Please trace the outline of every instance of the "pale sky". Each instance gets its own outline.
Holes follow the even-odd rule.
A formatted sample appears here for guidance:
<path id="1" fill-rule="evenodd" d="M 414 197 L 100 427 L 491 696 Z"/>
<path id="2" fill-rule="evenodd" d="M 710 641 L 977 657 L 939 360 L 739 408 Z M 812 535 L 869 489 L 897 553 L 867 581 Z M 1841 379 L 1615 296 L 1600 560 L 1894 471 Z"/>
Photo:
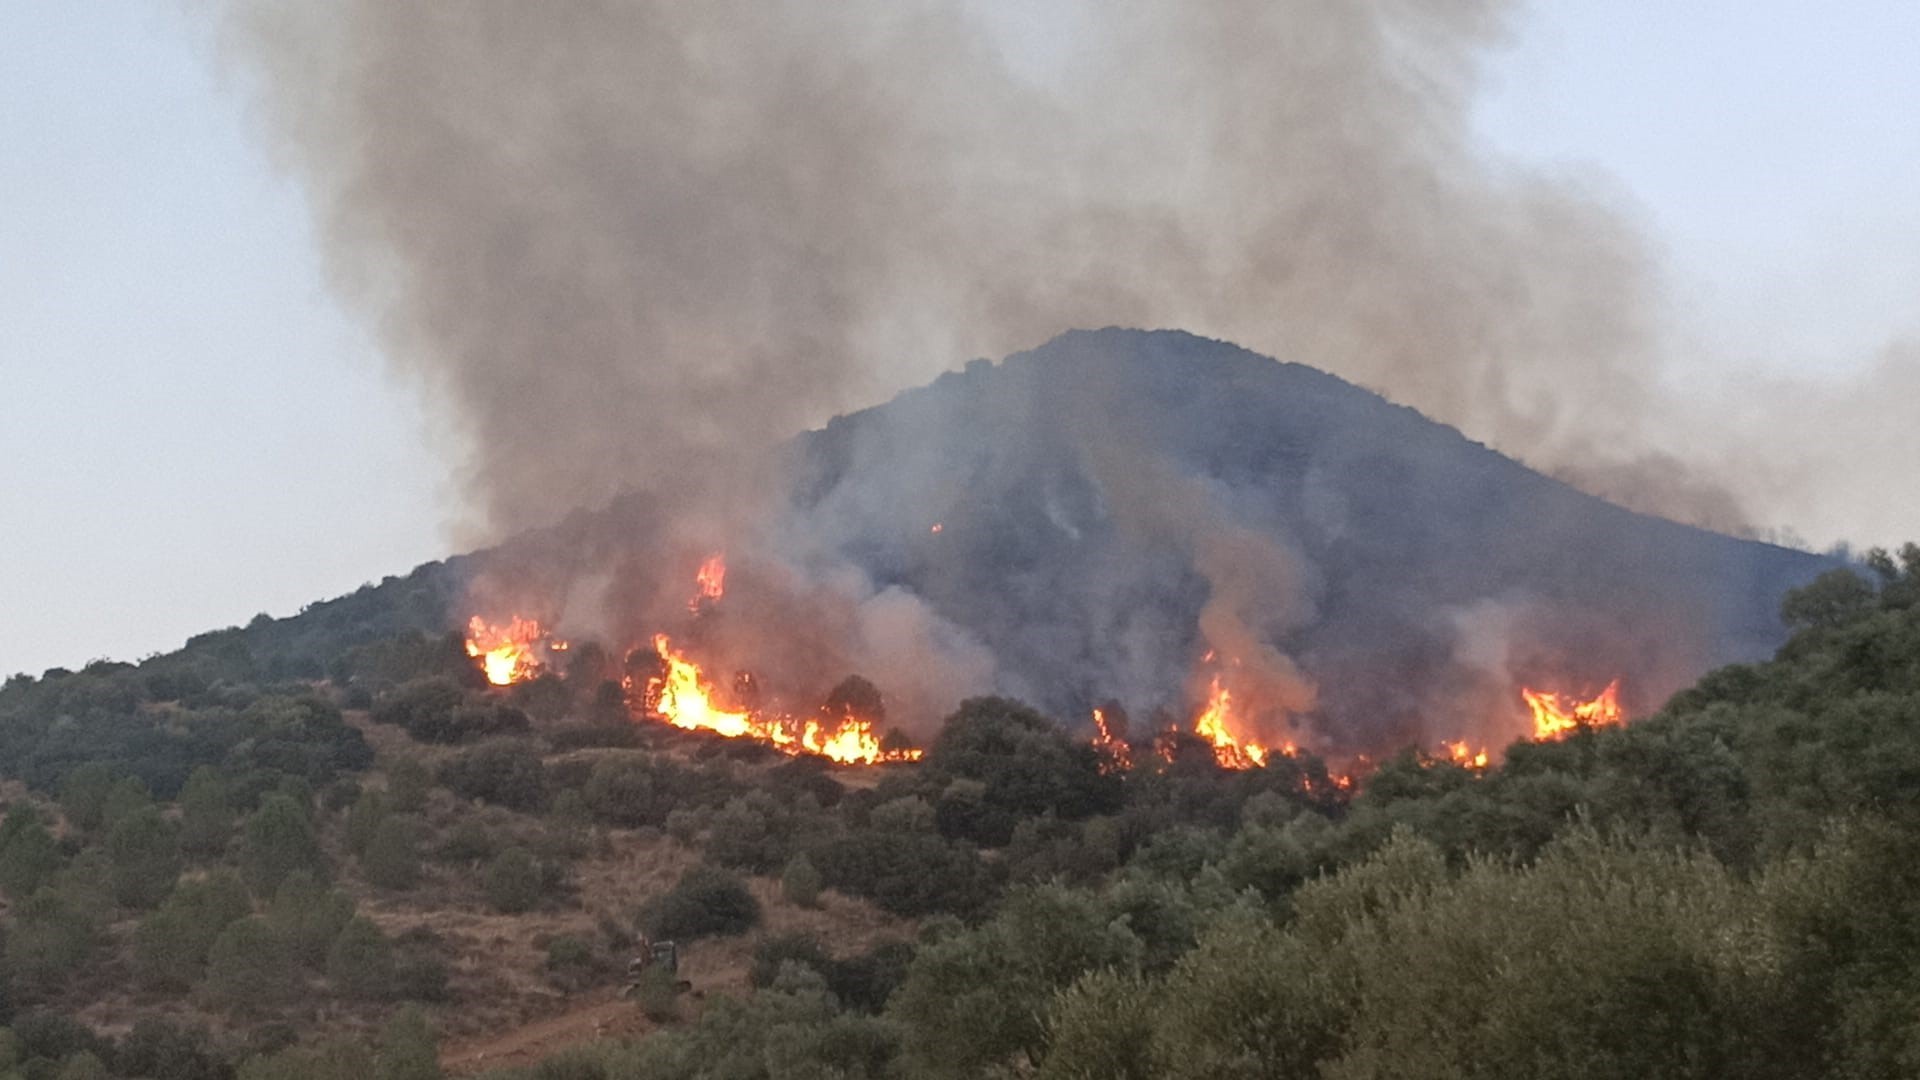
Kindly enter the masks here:
<path id="1" fill-rule="evenodd" d="M 452 460 L 440 454 L 412 389 L 389 378 L 373 341 L 329 296 L 298 189 L 271 169 L 237 98 L 223 87 L 200 26 L 170 7 L 140 0 L 53 4 L 0 0 L 0 442 L 0 675 L 174 649 L 190 634 L 300 607 L 451 552 Z M 1480 126 L 1491 147 L 1516 162 L 1578 172 L 1631 212 L 1654 241 L 1686 328 L 1716 361 L 1798 372 L 1845 372 L 1897 335 L 1920 336 L 1920 3 L 1789 0 L 1546 0 L 1521 23 L 1519 40 L 1492 62 Z M 1809 536 L 1824 536 L 1818 522 L 1782 522 Z"/>

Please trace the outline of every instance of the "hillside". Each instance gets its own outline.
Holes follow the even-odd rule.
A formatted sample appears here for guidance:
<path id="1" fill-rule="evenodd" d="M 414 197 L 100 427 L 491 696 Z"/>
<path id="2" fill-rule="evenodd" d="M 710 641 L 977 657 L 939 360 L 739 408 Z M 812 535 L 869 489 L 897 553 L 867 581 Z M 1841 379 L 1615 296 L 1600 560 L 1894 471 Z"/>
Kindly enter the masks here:
<path id="1" fill-rule="evenodd" d="M 1915 838 L 1920 836 L 1920 548 L 1836 570 L 1828 560 L 1639 517 L 1589 498 L 1337 379 L 1185 335 L 1103 330 L 953 375 L 794 442 L 780 518 L 740 550 L 741 582 L 690 610 L 672 560 L 636 564 L 696 632 L 763 609 L 769 537 L 788 539 L 787 566 L 855 567 L 872 597 L 905 596 L 995 660 L 990 690 L 931 717 L 904 717 L 919 759 L 858 767 L 659 723 L 649 713 L 650 656 L 582 639 L 512 685 L 491 686 L 457 630 L 485 583 L 565 594 L 667 534 L 643 495 L 277 620 L 205 634 L 168 656 L 11 678 L 0 689 L 0 895 L 5 898 L 0 1076 L 257 1079 L 322 1076 L 701 1077 L 1898 1076 L 1920 1050 Z M 1226 627 L 1296 664 L 1316 696 L 1297 716 L 1320 741 L 1251 762 L 1223 751 L 1186 713 L 1198 648 Z M 1605 719 L 1493 745 L 1492 763 L 1447 759 L 1434 739 L 1542 674 L 1574 684 L 1623 677 L 1637 694 L 1630 725 Z M 1089 741 L 1084 711 L 1109 699 L 1143 717 L 1128 743 Z M 643 935 L 679 946 L 677 974 L 651 968 L 623 995 Z M 1314 751 L 1377 750 L 1364 769 Z"/>
<path id="2" fill-rule="evenodd" d="M 803 437 L 796 451 L 792 529 L 861 568 L 881 587 L 902 586 L 985 646 L 998 662 L 996 690 L 1032 701 L 1056 716 L 1077 717 L 1113 697 L 1137 715 L 1182 708 L 1187 671 L 1206 646 L 1198 629 L 1209 598 L 1233 588 L 1257 592 L 1254 628 L 1300 665 L 1319 692 L 1311 722 L 1328 750 L 1379 749 L 1465 730 L 1512 695 L 1514 681 L 1597 687 L 1622 676 L 1631 708 L 1646 712 L 1711 666 L 1764 657 L 1785 638 L 1775 610 L 1781 593 L 1835 564 L 1831 560 L 1635 515 L 1547 478 L 1409 410 L 1319 371 L 1180 332 L 1077 331 L 997 364 L 980 363 Z M 1276 588 L 1266 567 L 1208 567 L 1208 538 L 1240 530 L 1272 546 L 1268 563 L 1288 579 Z"/>

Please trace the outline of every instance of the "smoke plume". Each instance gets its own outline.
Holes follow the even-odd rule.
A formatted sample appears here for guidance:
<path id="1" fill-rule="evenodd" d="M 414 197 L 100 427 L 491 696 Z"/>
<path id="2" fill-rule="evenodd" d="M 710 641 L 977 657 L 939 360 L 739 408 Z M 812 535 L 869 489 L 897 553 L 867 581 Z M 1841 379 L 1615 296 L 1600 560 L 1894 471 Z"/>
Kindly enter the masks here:
<path id="1" fill-rule="evenodd" d="M 1577 186 L 1489 164 L 1475 149 L 1466 121 L 1480 53 L 1500 41 L 1513 5 L 1495 0 L 1426 4 L 1395 0 L 1239 0 L 1058 6 L 1062 42 L 1037 75 L 1009 61 L 990 5 L 950 0 L 632 2 L 308 5 L 234 0 L 224 24 L 278 154 L 310 192 L 334 281 L 379 326 L 389 353 L 453 424 L 475 508 L 498 535 L 636 487 L 687 494 L 706 512 L 751 486 L 755 451 L 826 416 L 921 380 L 960 356 L 1005 354 L 1077 325 L 1175 325 L 1332 370 L 1455 425 L 1540 467 L 1632 465 L 1656 352 L 1641 245 L 1629 227 Z"/>
<path id="2" fill-rule="evenodd" d="M 635 489 L 651 493 L 671 559 L 747 538 L 770 598 L 754 634 L 804 608 L 813 653 L 782 652 L 796 669 L 872 665 L 921 674 L 913 694 L 935 700 L 996 679 L 977 642 L 912 596 L 847 564 L 831 522 L 781 526 L 768 455 L 792 433 L 929 377 L 963 356 L 1006 354 L 1074 326 L 1177 326 L 1337 373 L 1600 494 L 1679 519 L 1743 531 L 1749 507 L 1716 477 L 1743 475 L 1755 459 L 1708 447 L 1676 469 L 1674 432 L 1701 428 L 1655 390 L 1670 344 L 1646 247 L 1627 217 L 1577 179 L 1534 174 L 1487 158 L 1468 124 L 1483 54 L 1501 43 L 1517 6 L 1505 0 L 1226 0 L 1059 4 L 1047 9 L 1053 37 L 1019 59 L 1004 24 L 1016 5 L 964 0 L 585 0 L 567 4 L 223 1 L 219 25 L 279 161 L 306 186 L 335 287 L 377 327 L 394 365 L 420 385 L 454 439 L 484 538 L 504 536 Z M 1201 636 L 1239 663 L 1279 715 L 1313 708 L 1316 688 L 1274 644 L 1314 615 L 1314 568 L 1213 493 L 1121 463 L 1124 439 L 1089 417 L 1060 417 L 1132 553 L 1167 539 L 1199 590 Z M 1158 586 L 1147 562 L 1096 581 L 1110 624 L 1040 641 L 1044 611 L 1019 631 L 1034 646 L 1095 652 L 1105 678 L 1166 686 L 1169 628 L 1156 620 L 1181 606 L 1121 602 Z M 636 576 L 600 563 L 596 622 L 680 606 L 684 579 L 652 565 Z M 1085 520 L 1071 507 L 1047 506 L 1056 524 Z M 910 460 L 911 447 L 884 447 L 890 464 Z"/>

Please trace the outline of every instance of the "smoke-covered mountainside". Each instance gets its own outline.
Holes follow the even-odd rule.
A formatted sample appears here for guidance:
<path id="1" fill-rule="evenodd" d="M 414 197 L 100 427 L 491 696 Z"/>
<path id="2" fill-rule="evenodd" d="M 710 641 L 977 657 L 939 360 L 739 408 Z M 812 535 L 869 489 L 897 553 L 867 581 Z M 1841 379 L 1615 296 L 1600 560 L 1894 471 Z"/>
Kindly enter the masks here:
<path id="1" fill-rule="evenodd" d="M 1617 677 L 1628 712 L 1639 716 L 1713 665 L 1764 657 L 1785 637 L 1776 612 L 1782 592 L 1835 565 L 1831 559 L 1639 516 L 1543 476 L 1407 409 L 1322 372 L 1188 334 L 1110 329 L 1074 332 L 998 363 L 982 361 L 789 443 L 778 509 L 705 542 L 726 550 L 735 570 L 726 613 L 695 633 L 722 670 L 754 670 L 769 693 L 812 702 L 848 673 L 869 677 L 888 696 L 892 722 L 924 734 L 965 695 L 997 691 L 1077 725 L 1098 705 L 1120 705 L 1140 731 L 1191 717 L 1215 687 L 1231 687 L 1238 712 L 1270 746 L 1290 741 L 1333 755 L 1466 738 L 1497 747 L 1519 733 L 1520 686 L 1590 695 Z M 506 543 L 243 632 L 253 655 L 289 674 L 332 662 L 342 648 L 411 627 L 435 632 L 520 612 L 619 655 L 681 616 L 692 577 L 672 524 L 644 494 Z"/>
<path id="2" fill-rule="evenodd" d="M 1497 709 L 1516 681 L 1598 687 L 1619 675 L 1632 704 L 1647 708 L 1712 665 L 1764 656 L 1785 636 L 1776 614 L 1781 592 L 1832 566 L 1828 559 L 1633 514 L 1539 474 L 1409 410 L 1321 372 L 1185 333 L 1114 330 L 1070 333 L 998 364 L 979 363 L 802 438 L 795 512 L 880 584 L 908 588 L 993 653 L 1002 689 L 1070 717 L 1111 696 L 1131 708 L 1178 708 L 1196 656 L 1229 643 L 1200 631 L 1209 603 L 1235 605 L 1248 630 L 1294 660 L 1318 697 L 1311 713 L 1328 745 L 1376 744 L 1379 732 L 1472 731 L 1467 715 Z M 1235 558 L 1209 549 L 1221 542 L 1259 553 Z"/>

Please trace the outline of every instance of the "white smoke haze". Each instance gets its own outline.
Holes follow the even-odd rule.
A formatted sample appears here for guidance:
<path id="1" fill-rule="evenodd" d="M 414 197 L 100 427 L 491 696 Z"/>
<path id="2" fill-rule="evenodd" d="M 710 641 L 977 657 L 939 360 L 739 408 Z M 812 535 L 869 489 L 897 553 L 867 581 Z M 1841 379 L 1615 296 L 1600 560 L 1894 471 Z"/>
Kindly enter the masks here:
<path id="1" fill-rule="evenodd" d="M 1502 0 L 1209 0 L 1060 5 L 1073 38 L 1042 66 L 1010 59 L 998 29 L 1013 7 L 948 0 L 592 0 L 565 4 L 224 1 L 218 23 L 277 158 L 307 189 L 334 285 L 378 330 L 397 370 L 421 384 L 454 433 L 481 540 L 497 539 L 637 488 L 659 497 L 666 564 L 773 531 L 770 449 L 813 423 L 920 382 L 966 356 L 1003 355 L 1075 326 L 1177 326 L 1339 374 L 1606 498 L 1728 532 L 1812 517 L 1878 532 L 1917 526 L 1876 487 L 1913 453 L 1914 351 L 1892 351 L 1873 385 L 1835 388 L 1808 409 L 1804 387 L 1769 387 L 1688 404 L 1661 393 L 1662 373 L 1680 361 L 1648 244 L 1632 219 L 1583 182 L 1488 159 L 1468 124 L 1484 54 L 1501 44 L 1520 5 Z M 924 686 L 888 690 L 932 700 L 992 683 L 984 652 L 914 599 L 789 553 L 782 611 L 763 611 L 762 634 L 808 604 L 812 661 L 925 671 Z M 1202 633 L 1239 653 L 1279 715 L 1313 707 L 1314 688 L 1272 643 L 1313 615 L 1312 571 L 1268 539 L 1247 543 L 1231 508 L 1203 498 L 1185 524 L 1191 562 L 1213 586 Z M 673 610 L 685 582 L 651 567 L 647 586 L 610 586 L 599 623 Z M 1157 629 L 1117 624 L 1102 646 L 1118 657 L 1153 652 Z M 1130 499 L 1115 472 L 1096 469 L 1110 510 Z M 1096 465 L 1110 437 L 1076 430 Z"/>

